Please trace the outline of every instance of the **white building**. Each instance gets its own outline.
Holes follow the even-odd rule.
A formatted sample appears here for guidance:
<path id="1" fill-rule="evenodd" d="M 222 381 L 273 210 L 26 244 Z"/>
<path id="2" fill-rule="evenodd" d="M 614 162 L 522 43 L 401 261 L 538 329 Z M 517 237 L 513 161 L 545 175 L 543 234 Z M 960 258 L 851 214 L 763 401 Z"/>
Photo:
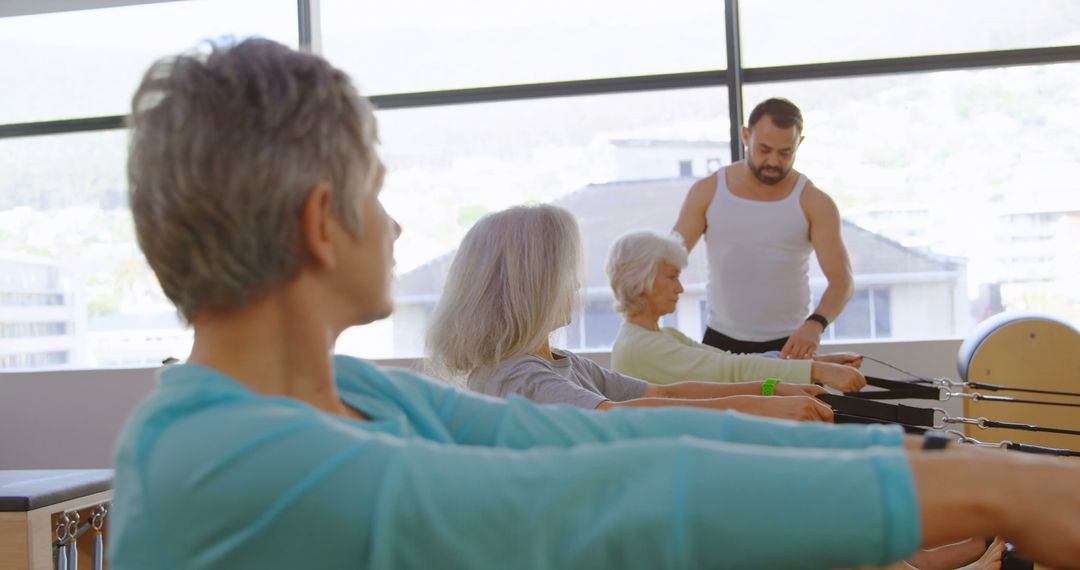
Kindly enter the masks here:
<path id="1" fill-rule="evenodd" d="M 77 285 L 79 281 L 70 269 L 51 259 L 15 253 L 0 253 L 0 368 L 62 367 L 83 361 L 83 342 L 86 332 L 86 307 Z"/>
<path id="2" fill-rule="evenodd" d="M 929 203 L 917 208 L 886 204 L 846 213 L 850 218 L 866 228 L 917 249 L 961 255 L 968 259 L 973 316 L 979 320 L 1002 310 L 1043 311 L 1074 318 L 1080 316 L 1080 250 L 1075 245 L 1080 242 L 1080 197 L 1070 192 L 1042 191 L 1017 199 L 994 200 L 965 206 L 966 215 L 956 216 L 961 206 L 956 203 Z M 973 241 L 972 236 L 986 236 Z"/>
<path id="3" fill-rule="evenodd" d="M 703 177 L 730 162 L 731 151 L 729 141 L 697 140 L 618 139 L 610 141 L 615 149 L 615 180 L 621 181 L 678 178 Z"/>

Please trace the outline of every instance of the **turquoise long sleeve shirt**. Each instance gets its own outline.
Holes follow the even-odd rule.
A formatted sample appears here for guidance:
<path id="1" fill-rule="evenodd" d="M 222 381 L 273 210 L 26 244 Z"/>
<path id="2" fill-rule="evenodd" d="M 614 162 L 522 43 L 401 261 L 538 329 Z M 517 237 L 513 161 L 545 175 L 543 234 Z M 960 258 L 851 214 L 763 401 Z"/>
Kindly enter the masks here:
<path id="1" fill-rule="evenodd" d="M 121 436 L 117 449 L 114 506 L 110 519 L 109 557 L 113 569 L 278 568 L 434 569 L 545 568 L 835 568 L 894 562 L 914 552 L 921 538 L 915 491 L 899 428 L 789 423 L 697 409 L 622 409 L 604 412 L 535 404 L 516 397 L 506 401 L 478 395 L 401 370 L 383 370 L 361 360 L 337 356 L 334 371 L 342 399 L 372 420 L 360 421 L 326 414 L 293 399 L 260 395 L 214 370 L 194 365 L 174 365 L 161 373 L 161 387 L 137 409 Z"/>

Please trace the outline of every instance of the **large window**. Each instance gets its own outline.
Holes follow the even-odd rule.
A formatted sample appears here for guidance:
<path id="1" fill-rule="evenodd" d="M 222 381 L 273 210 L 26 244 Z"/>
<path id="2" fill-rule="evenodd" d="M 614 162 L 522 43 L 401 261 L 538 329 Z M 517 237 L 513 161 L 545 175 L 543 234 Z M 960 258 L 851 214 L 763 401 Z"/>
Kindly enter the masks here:
<path id="1" fill-rule="evenodd" d="M 133 93 L 149 64 L 159 58 L 194 47 L 200 41 L 225 37 L 263 36 L 297 47 L 296 3 L 292 0 L 191 0 L 121 7 L 0 18 L 0 53 L 5 54 L 0 71 L 0 124 L 126 114 Z"/>
<path id="2" fill-rule="evenodd" d="M 836 0 L 771 0 L 767 2 L 745 1 L 739 3 L 742 34 L 742 62 L 747 68 L 902 57 L 1072 45 L 1080 43 L 1080 4 L 1072 0 L 1030 0 L 1020 3 L 1009 0 L 914 0 L 892 1 Z"/>
<path id="3" fill-rule="evenodd" d="M 465 231 L 483 214 L 523 202 L 552 202 L 574 211 L 584 231 L 588 270 L 583 307 L 555 341 L 571 349 L 608 348 L 619 323 L 602 270 L 609 245 L 623 232 L 642 228 L 669 231 L 690 184 L 734 160 L 730 126 L 745 120 L 732 109 L 748 110 L 767 96 L 785 96 L 803 107 L 807 138 L 795 165 L 837 200 L 856 279 L 856 295 L 826 340 L 958 337 L 984 318 L 1004 310 L 1038 310 L 1080 322 L 1080 187 L 1080 120 L 1074 110 L 1080 98 L 1080 9 L 1072 0 L 987 0 L 862 2 L 855 0 L 739 2 L 741 74 L 727 73 L 726 0 L 547 2 L 492 0 L 377 2 L 373 0 L 194 0 L 158 2 L 75 0 L 84 10 L 10 16 L 0 4 L 0 51 L 8 55 L 0 69 L 0 231 L 0 368 L 143 365 L 186 354 L 192 338 L 162 295 L 134 242 L 124 178 L 126 132 L 120 127 L 134 88 L 150 62 L 214 38 L 257 35 L 319 51 L 350 74 L 366 95 L 377 96 L 382 155 L 390 169 L 383 201 L 405 230 L 397 245 L 396 313 L 389 319 L 345 332 L 337 349 L 365 357 L 419 357 L 425 330 L 453 253 Z M 665 323 L 699 339 L 708 320 L 704 247 L 699 245 L 683 275 L 684 299 Z M 814 262 L 810 281 L 816 301 L 826 284 Z"/>
<path id="4" fill-rule="evenodd" d="M 167 302 L 136 244 L 126 194 L 125 168 L 127 132 L 115 130 L 0 138 L 0 256 L 0 368 L 99 367 L 155 364 L 170 356 L 183 357 L 190 351 L 191 332 L 179 322 L 175 309 Z M 7 54 L 0 72 L 5 78 L 0 95 L 0 124 L 124 114 L 138 82 L 150 63 L 163 56 L 195 47 L 200 40 L 259 35 L 298 46 L 296 3 L 291 0 L 203 0 L 152 4 L 0 18 L 0 52 Z"/>
<path id="5" fill-rule="evenodd" d="M 463 0 L 445 3 L 426 0 L 321 0 L 323 48 L 327 58 L 346 69 L 366 94 L 395 93 L 681 72 L 723 69 L 725 37 L 723 2 L 714 0 L 671 0 L 662 4 L 643 0 L 553 0 L 539 3 L 531 0 Z"/>
<path id="6" fill-rule="evenodd" d="M 730 155 L 725 116 L 726 96 L 722 89 L 700 89 L 548 99 L 379 112 L 382 153 L 389 169 L 382 201 L 404 230 L 394 250 L 397 261 L 396 310 L 390 322 L 371 327 L 369 332 L 353 331 L 338 344 L 341 351 L 367 356 L 415 356 L 421 354 L 428 315 L 438 298 L 452 255 L 465 232 L 484 214 L 525 202 L 552 202 L 572 210 L 584 229 L 592 316 L 582 328 L 575 324 L 567 340 L 573 348 L 610 346 L 613 336 L 596 330 L 595 318 L 615 319 L 603 267 L 611 241 L 626 231 L 647 227 L 668 232 L 690 183 Z M 691 172 L 684 176 L 681 163 L 691 162 Z M 388 326 L 392 331 L 393 345 L 386 343 Z"/>
<path id="7" fill-rule="evenodd" d="M 180 323 L 173 308 L 166 300 L 136 244 L 127 202 L 124 169 L 127 132 L 113 130 L 87 133 L 0 139 L 0 171 L 14 174 L 0 179 L 0 353 L 9 367 L 59 365 L 99 367 L 154 363 L 170 356 L 184 356 L 190 348 L 191 335 Z"/>
<path id="8" fill-rule="evenodd" d="M 807 124 L 797 166 L 837 200 L 844 218 L 876 238 L 845 234 L 857 282 L 888 291 L 894 317 L 887 336 L 880 331 L 866 337 L 942 337 L 963 335 L 985 317 L 1004 310 L 1039 311 L 1080 322 L 1080 269 L 1075 251 L 1075 226 L 1080 220 L 1080 116 L 1067 110 L 1080 98 L 1080 64 L 1059 64 L 1051 65 L 750 85 L 745 90 L 748 105 L 770 96 L 786 96 L 801 106 Z M 845 312 L 868 311 L 870 306 L 856 299 Z M 855 329 L 837 330 L 836 335 L 850 336 Z"/>

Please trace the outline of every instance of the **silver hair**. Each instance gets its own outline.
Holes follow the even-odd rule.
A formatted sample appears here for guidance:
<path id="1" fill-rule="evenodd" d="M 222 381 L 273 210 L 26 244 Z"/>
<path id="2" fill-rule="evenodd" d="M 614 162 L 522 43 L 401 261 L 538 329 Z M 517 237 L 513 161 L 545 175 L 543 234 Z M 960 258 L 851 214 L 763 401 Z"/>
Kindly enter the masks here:
<path id="1" fill-rule="evenodd" d="M 626 315 L 634 315 L 645 307 L 644 295 L 652 292 L 652 286 L 662 260 L 682 269 L 688 265 L 688 254 L 682 240 L 677 234 L 665 235 L 651 231 L 637 231 L 625 234 L 616 240 L 610 250 L 606 267 L 606 271 L 615 299 L 614 309 Z"/>
<path id="2" fill-rule="evenodd" d="M 427 371 L 445 378 L 459 377 L 508 359 L 538 350 L 553 331 L 562 326 L 579 303 L 584 270 L 580 230 L 574 216 L 567 210 L 551 205 L 515 207 L 485 216 L 468 231 L 451 265 L 442 295 L 433 313 L 427 334 Z"/>
<path id="3" fill-rule="evenodd" d="M 324 181 L 332 186 L 332 210 L 350 232 L 360 235 L 359 200 L 374 189 L 379 168 L 376 125 L 371 104 L 359 96 L 346 74 L 316 55 L 299 52 L 266 39 L 250 39 L 237 43 L 213 43 L 207 49 L 162 59 L 150 66 L 133 98 L 128 168 L 129 197 L 139 243 L 165 294 L 188 322 L 203 309 L 228 310 L 244 306 L 266 288 L 294 277 L 303 262 L 299 223 L 303 204 L 311 189 Z"/>

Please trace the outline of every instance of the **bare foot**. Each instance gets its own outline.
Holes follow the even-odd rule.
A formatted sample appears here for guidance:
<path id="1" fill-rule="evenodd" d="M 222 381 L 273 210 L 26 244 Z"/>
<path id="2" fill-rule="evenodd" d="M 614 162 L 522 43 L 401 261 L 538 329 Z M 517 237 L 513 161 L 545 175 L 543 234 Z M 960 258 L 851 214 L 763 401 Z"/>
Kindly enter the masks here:
<path id="1" fill-rule="evenodd" d="M 1005 541 L 998 536 L 978 560 L 959 569 L 960 570 L 1000 570 L 1001 566 L 1001 560 L 1006 548 Z"/>
<path id="2" fill-rule="evenodd" d="M 972 538 L 967 540 L 931 549 L 920 550 L 910 561 L 911 565 L 921 570 L 956 570 L 965 564 L 974 563 L 986 550 L 984 538 Z"/>

